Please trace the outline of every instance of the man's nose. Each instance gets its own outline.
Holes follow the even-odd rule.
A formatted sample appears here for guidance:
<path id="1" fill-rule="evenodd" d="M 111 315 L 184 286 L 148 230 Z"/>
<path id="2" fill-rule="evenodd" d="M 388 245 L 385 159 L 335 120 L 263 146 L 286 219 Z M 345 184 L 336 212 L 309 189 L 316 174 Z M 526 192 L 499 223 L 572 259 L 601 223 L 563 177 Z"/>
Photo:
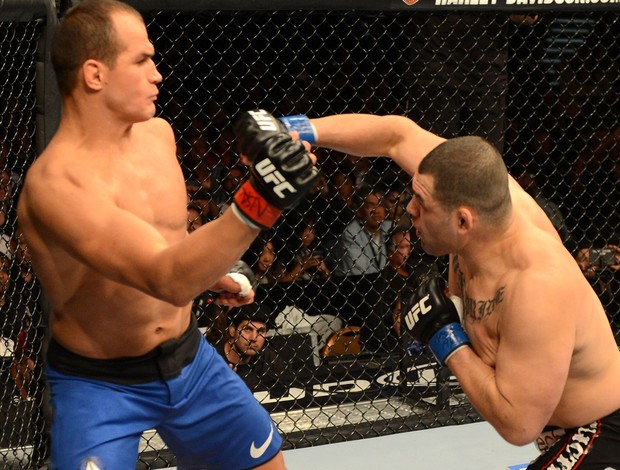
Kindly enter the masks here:
<path id="1" fill-rule="evenodd" d="M 415 205 L 413 198 L 407 205 L 406 209 L 408 213 L 413 217 L 411 218 L 417 218 L 417 217 L 419 214 Z"/>

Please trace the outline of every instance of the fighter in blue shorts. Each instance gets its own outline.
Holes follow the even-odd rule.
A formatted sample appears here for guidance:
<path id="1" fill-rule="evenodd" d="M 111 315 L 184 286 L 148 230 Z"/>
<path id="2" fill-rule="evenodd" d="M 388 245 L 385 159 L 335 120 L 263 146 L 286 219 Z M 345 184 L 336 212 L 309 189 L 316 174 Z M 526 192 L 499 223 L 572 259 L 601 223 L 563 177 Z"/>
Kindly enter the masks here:
<path id="1" fill-rule="evenodd" d="M 253 468 L 272 459 L 279 452 L 282 441 L 269 415 L 241 380 L 202 337 L 193 322 L 181 338 L 163 344 L 143 356 L 129 359 L 89 359 L 72 353 L 53 341 L 50 346 L 47 372 L 52 394 L 52 403 L 56 416 L 53 425 L 53 441 L 54 467 L 60 469 L 85 468 L 90 461 L 102 469 L 127 468 L 127 462 L 135 461 L 141 434 L 146 429 L 156 429 L 171 451 L 178 455 L 178 465 L 184 469 L 220 469 Z"/>
<path id="2" fill-rule="evenodd" d="M 242 382 L 201 337 L 191 319 L 191 301 L 206 290 L 218 292 L 216 303 L 237 306 L 253 302 L 254 293 L 244 275 L 226 273 L 248 248 L 261 229 L 272 227 L 285 208 L 291 207 L 313 187 L 318 176 L 309 145 L 293 138 L 281 122 L 262 110 L 242 114 L 235 127 L 243 162 L 251 165 L 250 176 L 235 196 L 231 207 L 217 219 L 188 234 L 186 186 L 176 154 L 176 141 L 170 124 L 153 116 L 161 77 L 153 60 L 154 50 L 141 15 L 129 5 L 112 0 L 85 0 L 68 10 L 57 29 L 52 46 L 52 61 L 62 101 L 62 117 L 57 133 L 28 171 L 18 205 L 19 220 L 31 253 L 34 269 L 53 307 L 47 369 L 52 398 L 52 468 L 66 470 L 85 468 L 114 470 L 135 468 L 141 432 L 155 428 L 178 459 L 179 469 L 236 468 L 284 469 L 280 438 L 268 414 L 258 404 Z"/>

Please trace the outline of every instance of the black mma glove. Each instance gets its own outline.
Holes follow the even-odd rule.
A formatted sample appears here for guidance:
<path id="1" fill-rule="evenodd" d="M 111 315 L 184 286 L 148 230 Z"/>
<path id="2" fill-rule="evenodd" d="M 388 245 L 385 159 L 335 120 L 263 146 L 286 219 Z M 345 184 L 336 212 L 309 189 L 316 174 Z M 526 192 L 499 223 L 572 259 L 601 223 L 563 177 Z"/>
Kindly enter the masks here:
<path id="1" fill-rule="evenodd" d="M 294 141 L 284 125 L 268 112 L 260 109 L 244 113 L 236 122 L 234 128 L 238 139 L 240 152 L 250 160 L 252 165 L 249 179 L 234 196 L 233 209 L 240 219 L 254 228 L 268 228 L 272 227 L 284 209 L 292 207 L 314 186 L 319 176 L 306 149 L 300 141 Z"/>
<path id="2" fill-rule="evenodd" d="M 449 357 L 458 349 L 470 343 L 467 334 L 461 326 L 458 309 L 462 309 L 460 299 L 447 297 L 444 292 L 444 283 L 442 277 L 436 276 L 422 283 L 407 302 L 403 304 L 402 313 L 403 324 L 415 341 L 423 345 L 428 345 L 439 363 L 444 365 Z"/>

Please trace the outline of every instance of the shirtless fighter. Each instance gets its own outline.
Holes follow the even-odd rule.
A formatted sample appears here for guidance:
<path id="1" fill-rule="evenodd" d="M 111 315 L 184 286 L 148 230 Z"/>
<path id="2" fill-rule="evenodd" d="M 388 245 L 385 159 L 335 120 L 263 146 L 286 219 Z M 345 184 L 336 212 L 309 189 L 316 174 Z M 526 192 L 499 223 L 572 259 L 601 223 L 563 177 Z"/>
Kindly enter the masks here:
<path id="1" fill-rule="evenodd" d="M 111 0 L 84 0 L 68 11 L 55 34 L 52 56 L 63 106 L 60 127 L 47 148 L 29 169 L 19 202 L 18 215 L 31 252 L 34 269 L 53 305 L 47 368 L 53 411 L 52 440 L 52 469 L 98 468 L 119 469 L 135 468 L 140 437 L 145 430 L 155 428 L 177 458 L 179 469 L 284 468 L 280 438 L 270 417 L 241 380 L 201 336 L 190 313 L 192 299 L 207 289 L 220 292 L 218 301 L 234 307 L 252 302 L 254 293 L 243 277 L 225 275 L 263 228 L 273 225 L 281 212 L 309 191 L 318 177 L 308 146 L 292 139 L 280 122 L 262 110 L 243 114 L 236 127 L 242 153 L 252 163 L 251 176 L 235 196 L 233 206 L 220 217 L 187 235 L 185 183 L 176 156 L 175 139 L 169 123 L 154 117 L 160 75 L 153 61 L 154 50 L 140 14 L 128 5 Z"/>
<path id="2" fill-rule="evenodd" d="M 498 151 L 481 137 L 463 137 L 446 140 L 423 129 L 410 120 L 401 116 L 339 115 L 316 119 L 297 116 L 286 119 L 290 128 L 299 131 L 301 138 L 315 144 L 359 156 L 388 156 L 413 176 L 413 198 L 407 208 L 425 252 L 437 256 L 450 255 L 449 292 L 463 300 L 462 326 L 455 303 L 446 296 L 442 283 L 435 278 L 419 288 L 404 311 L 403 322 L 415 340 L 428 344 L 440 363 L 448 366 L 475 408 L 509 442 L 518 446 L 536 441 L 543 452 L 529 469 L 591 469 L 620 468 L 620 354 L 601 303 L 541 208 L 509 175 Z"/>

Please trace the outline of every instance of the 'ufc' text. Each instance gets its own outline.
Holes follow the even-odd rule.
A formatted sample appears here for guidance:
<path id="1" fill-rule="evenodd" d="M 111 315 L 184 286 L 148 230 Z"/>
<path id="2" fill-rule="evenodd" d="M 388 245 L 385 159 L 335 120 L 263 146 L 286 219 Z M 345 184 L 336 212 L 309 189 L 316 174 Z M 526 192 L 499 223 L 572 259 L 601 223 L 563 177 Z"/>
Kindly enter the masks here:
<path id="1" fill-rule="evenodd" d="M 268 159 L 266 159 L 257 163 L 255 167 L 256 170 L 260 175 L 265 183 L 268 183 L 274 185 L 273 191 L 281 199 L 285 198 L 284 191 L 286 190 L 292 193 L 298 192 L 282 175 Z"/>
<path id="2" fill-rule="evenodd" d="M 430 311 L 433 308 L 425 303 L 429 300 L 430 295 L 428 294 L 415 304 L 412 307 L 405 316 L 405 320 L 406 324 L 409 329 L 413 329 L 414 325 L 419 321 L 420 315 L 424 315 Z"/>

